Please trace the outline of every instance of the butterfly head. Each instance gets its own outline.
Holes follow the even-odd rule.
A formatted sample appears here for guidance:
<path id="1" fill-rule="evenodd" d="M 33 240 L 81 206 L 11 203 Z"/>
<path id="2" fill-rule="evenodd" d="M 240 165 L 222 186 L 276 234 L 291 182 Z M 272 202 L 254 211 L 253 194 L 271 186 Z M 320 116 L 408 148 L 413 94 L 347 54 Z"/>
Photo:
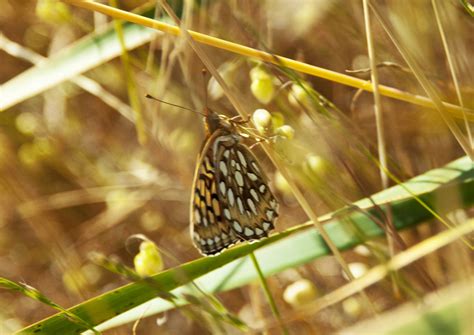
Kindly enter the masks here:
<path id="1" fill-rule="evenodd" d="M 214 133 L 215 131 L 219 129 L 223 129 L 231 131 L 232 125 L 225 116 L 217 114 L 217 113 L 206 107 L 205 114 L 206 115 L 204 119 L 207 132 L 210 134 Z"/>

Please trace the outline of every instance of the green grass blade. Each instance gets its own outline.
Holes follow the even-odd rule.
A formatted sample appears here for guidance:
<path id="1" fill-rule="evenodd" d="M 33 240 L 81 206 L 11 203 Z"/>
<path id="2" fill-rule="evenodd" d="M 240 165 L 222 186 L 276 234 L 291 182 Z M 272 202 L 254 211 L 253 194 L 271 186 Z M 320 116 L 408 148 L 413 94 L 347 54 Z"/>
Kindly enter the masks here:
<path id="1" fill-rule="evenodd" d="M 473 281 L 468 281 L 455 284 L 428 295 L 424 298 L 422 304 L 410 302 L 395 309 L 380 315 L 379 318 L 362 322 L 340 332 L 341 335 L 347 334 L 370 334 L 375 333 L 383 335 L 421 334 L 440 335 L 448 334 L 452 335 L 457 334 L 468 334 L 470 329 L 472 331 L 472 316 L 474 312 L 474 306 L 472 302 L 474 298 Z"/>
<path id="2" fill-rule="evenodd" d="M 25 100 L 43 92 L 61 83 L 98 66 L 120 55 L 122 51 L 119 40 L 112 24 L 108 29 L 102 32 L 90 34 L 54 55 L 49 58 L 40 64 L 30 68 L 2 85 L 2 89 L 0 103 L 0 112 L 5 110 Z M 155 30 L 131 23 L 127 22 L 123 24 L 123 34 L 126 50 L 131 50 L 144 44 L 150 41 L 161 33 Z M 153 17 L 154 13 L 154 8 L 139 14 L 148 17 Z M 175 9 L 180 15 L 182 11 L 182 3 L 179 0 Z"/>
<path id="3" fill-rule="evenodd" d="M 193 293 L 184 285 L 193 280 L 204 290 L 210 292 L 219 292 L 242 286 L 257 279 L 257 273 L 249 257 L 243 257 L 254 251 L 259 260 L 264 275 L 268 276 L 309 262 L 319 257 L 329 254 L 329 249 L 319 234 L 312 227 L 311 222 L 293 228 L 256 243 L 242 245 L 214 257 L 201 258 L 158 274 L 153 278 L 163 291 L 170 291 L 178 297 L 184 293 Z M 161 299 L 155 299 L 145 306 L 135 307 L 156 297 L 155 290 L 145 283 L 137 282 L 116 289 L 73 307 L 70 311 L 93 326 L 104 323 L 96 329 L 101 330 L 174 308 L 173 304 Z M 470 159 L 463 157 L 442 168 L 430 171 L 405 183 L 404 186 L 435 210 L 437 202 L 444 199 L 444 211 L 460 208 L 467 208 L 474 203 L 474 169 Z M 366 213 L 349 209 L 337 212 L 334 219 L 325 225 L 326 231 L 339 250 L 346 250 L 355 246 L 366 239 L 383 235 L 384 231 L 376 224 L 370 220 L 370 215 L 379 217 L 377 209 L 371 208 L 369 200 L 362 200 L 354 204 L 361 208 L 366 208 Z M 398 230 L 405 229 L 432 218 L 432 214 L 428 211 L 405 190 L 398 185 L 374 195 L 373 197 L 383 210 L 389 202 L 393 216 L 393 223 Z M 60 313 L 19 331 L 22 334 L 64 334 L 84 330 Z M 445 201 L 454 193 L 459 201 Z M 177 304 L 183 304 L 187 302 L 178 299 Z M 325 215 L 321 220 L 328 219 L 332 215 Z"/>

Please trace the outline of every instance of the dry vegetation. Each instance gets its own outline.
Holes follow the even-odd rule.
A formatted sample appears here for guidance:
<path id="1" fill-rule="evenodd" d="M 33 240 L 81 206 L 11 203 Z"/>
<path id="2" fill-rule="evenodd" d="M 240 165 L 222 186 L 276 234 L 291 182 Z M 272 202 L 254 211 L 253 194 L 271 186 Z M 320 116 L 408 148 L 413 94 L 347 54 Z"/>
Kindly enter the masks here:
<path id="1" fill-rule="evenodd" d="M 69 307 L 130 282 L 90 261 L 91 251 L 120 257 L 120 263 L 132 267 L 139 243 L 131 235 L 144 234 L 161 249 L 166 269 L 201 257 L 189 237 L 189 202 L 196 159 L 205 136 L 201 116 L 144 98 L 148 93 L 167 101 L 201 111 L 205 105 L 202 63 L 185 38 L 159 33 L 130 37 L 124 24 L 121 36 L 137 44 L 121 54 L 119 42 L 104 46 L 104 30 L 114 26 L 110 17 L 58 1 L 0 0 L 0 84 L 0 109 L 13 94 L 17 96 L 0 115 L 0 277 L 31 285 L 60 306 Z M 388 168 L 395 179 L 387 178 L 388 187 L 467 155 L 473 157 L 470 132 L 474 118 L 473 18 L 460 0 L 373 1 L 375 10 L 403 50 L 410 53 L 418 68 L 411 68 L 371 10 L 371 30 L 379 83 L 391 87 L 466 107 L 466 114 L 442 111 L 382 96 L 379 106 L 384 117 L 378 125 L 374 113 L 374 95 L 346 85 L 255 60 L 211 46 L 201 46 L 247 114 L 264 107 L 272 116 L 272 125 L 265 135 L 270 143 L 253 147 L 281 204 L 276 233 L 309 221 L 308 215 L 319 216 L 337 210 L 383 189 L 378 162 L 378 133 L 384 138 Z M 270 334 L 327 334 L 336 332 L 410 301 L 418 301 L 431 292 L 450 286 L 449 296 L 473 294 L 462 283 L 472 283 L 472 237 L 436 247 L 421 261 L 412 261 L 396 275 L 388 276 L 348 299 L 324 305 L 323 297 L 348 283 L 337 257 L 329 255 L 291 266 L 266 279 L 284 324 L 276 322 L 259 281 L 216 295 L 224 307 L 251 330 L 267 329 Z M 344 74 L 348 70 L 367 70 L 348 74 L 368 81 L 371 77 L 362 0 L 238 1 L 207 0 L 193 6 L 174 4 L 184 23 L 192 30 Z M 384 234 L 355 249 L 344 251 L 341 256 L 357 276 L 423 241 L 449 230 L 444 223 L 467 224 L 473 199 L 463 203 L 459 192 L 439 192 L 434 210 L 442 218 L 426 220 L 389 238 Z M 196 301 L 191 306 L 142 319 L 136 330 L 137 334 L 174 334 L 241 333 L 238 323 L 209 316 Z M 10 333 L 53 314 L 51 307 L 13 290 L 0 290 L 0 333 Z M 209 92 L 208 105 L 219 113 L 236 116 L 235 106 L 214 85 Z M 92 44 L 82 45 L 59 62 L 57 55 L 87 36 L 95 36 L 98 52 L 86 54 Z M 153 1 L 123 0 L 118 7 L 141 14 L 153 8 Z M 34 73 L 19 87 L 8 86 L 40 60 L 49 64 L 45 71 Z M 105 332 L 106 334 L 131 334 L 133 322 Z M 79 85 L 85 76 L 100 86 L 88 91 Z M 420 85 L 420 75 L 434 87 L 435 98 Z M 474 331 L 472 320 L 459 327 L 459 335 Z M 379 220 L 389 233 L 390 213 Z M 306 302 L 320 304 L 310 313 L 304 311 Z M 444 49 L 439 27 L 446 36 L 448 49 Z M 413 315 L 413 311 L 396 316 L 398 321 Z M 305 295 L 296 299 L 289 286 Z M 445 52 L 450 52 L 455 79 Z M 443 328 L 433 323 L 433 334 Z M 438 7 L 439 23 L 432 7 Z M 410 214 L 394 212 L 395 217 Z M 61 78 L 52 84 L 49 78 Z M 295 184 L 301 192 L 295 196 Z M 445 208 L 460 210 L 447 213 Z"/>

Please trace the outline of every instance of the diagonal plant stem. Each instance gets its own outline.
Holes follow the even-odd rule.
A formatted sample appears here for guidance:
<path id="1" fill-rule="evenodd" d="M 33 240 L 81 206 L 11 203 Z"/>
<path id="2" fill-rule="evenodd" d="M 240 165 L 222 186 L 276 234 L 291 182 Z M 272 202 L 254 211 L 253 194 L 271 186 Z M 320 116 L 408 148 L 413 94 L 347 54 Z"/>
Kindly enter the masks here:
<path id="1" fill-rule="evenodd" d="M 212 62 L 207 56 L 207 55 L 193 39 L 186 29 L 182 30 L 184 37 L 206 67 L 220 85 L 233 105 L 238 111 L 241 116 L 245 117 L 246 114 L 243 107 L 241 106 L 240 101 L 237 97 L 230 93 L 230 90 L 223 79 L 219 74 Z M 257 260 L 252 253 L 250 256 L 258 274 L 263 288 L 269 304 L 274 315 L 277 320 L 281 321 L 281 317 L 265 279 Z M 175 21 L 177 25 L 181 25 L 180 21 L 172 9 L 165 0 L 161 0 L 160 4 L 170 17 Z M 284 334 L 289 333 L 280 321 L 280 324 Z"/>
<path id="2" fill-rule="evenodd" d="M 437 0 L 432 0 L 432 6 L 434 11 L 434 15 L 439 29 L 440 35 L 445 52 L 448 64 L 452 77 L 459 105 L 464 109 L 465 107 L 461 92 L 459 85 L 459 81 L 457 77 L 452 58 L 447 42 L 446 36 L 443 27 L 439 13 L 438 4 Z M 470 145 L 471 143 L 471 149 L 473 149 L 474 144 L 470 127 L 468 122 L 467 117 L 465 112 L 463 112 L 463 118 L 464 122 Z"/>
<path id="3" fill-rule="evenodd" d="M 435 251 L 468 235 L 474 231 L 474 219 L 471 219 L 463 224 L 452 229 L 444 231 L 434 236 L 428 238 L 404 251 L 396 255 L 386 263 L 378 265 L 369 270 L 365 275 L 352 282 L 338 288 L 324 296 L 301 311 L 289 313 L 284 316 L 283 321 L 288 322 L 300 319 L 305 316 L 313 315 L 323 309 L 338 303 L 383 279 L 392 272 L 399 270 L 426 256 Z"/>
<path id="4" fill-rule="evenodd" d="M 387 158 L 385 138 L 385 129 L 382 110 L 381 99 L 379 88 L 379 82 L 378 73 L 375 55 L 368 2 L 370 0 L 362 0 L 366 33 L 367 47 L 370 65 L 371 80 L 373 84 L 374 106 L 374 112 L 376 121 L 377 141 L 379 161 L 381 166 L 380 171 L 381 180 L 383 189 L 387 189 L 389 186 L 389 180 L 385 170 L 388 169 L 387 162 Z M 386 217 L 386 226 L 387 224 L 386 235 L 390 256 L 393 257 L 395 250 L 393 235 L 397 234 L 391 218 L 391 211 L 389 210 Z M 400 293 L 396 279 L 397 279 L 396 274 L 393 274 L 392 279 L 392 287 L 395 295 L 400 297 Z"/>
<path id="5" fill-rule="evenodd" d="M 138 98 L 136 82 L 134 77 L 132 68 L 131 67 L 129 55 L 125 43 L 121 20 L 120 22 L 119 19 L 114 19 L 114 25 L 120 45 L 122 50 L 121 57 L 122 64 L 124 71 L 128 94 L 132 108 L 134 112 L 135 124 L 138 140 L 141 145 L 146 144 L 147 140 L 147 135 L 145 129 L 142 109 Z M 114 7 L 118 7 L 117 0 L 109 0 L 110 4 Z"/>
<path id="6" fill-rule="evenodd" d="M 274 55 L 270 53 L 259 50 L 217 38 L 193 31 L 188 31 L 192 38 L 197 42 L 232 52 L 241 55 L 257 59 L 277 65 L 283 65 L 296 71 L 336 82 L 345 85 L 365 90 L 369 92 L 373 92 L 373 84 L 367 81 L 357 78 L 298 61 L 288 58 Z M 118 18 L 173 35 L 180 35 L 181 31 L 179 27 L 132 13 L 113 8 L 93 1 L 83 0 L 61 0 L 64 2 L 93 11 L 97 11 L 115 18 Z M 379 88 L 380 94 L 389 97 L 421 106 L 431 108 L 436 108 L 436 105 L 430 98 L 410 93 L 391 87 L 380 85 Z M 459 106 L 444 102 L 442 102 L 443 107 L 456 117 L 463 118 L 463 109 Z M 474 110 L 469 109 L 465 109 L 470 120 L 474 120 Z"/>
<path id="7" fill-rule="evenodd" d="M 296 199 L 325 241 L 346 275 L 351 280 L 355 279 L 351 272 L 341 253 L 333 242 L 328 234 L 323 227 L 316 214 L 291 176 L 286 166 L 276 159 L 272 151 L 265 143 L 262 143 L 262 147 L 265 152 L 277 169 L 287 181 Z M 231 91 L 226 83 L 220 75 L 208 56 L 194 40 L 190 33 L 185 29 L 181 31 L 184 37 L 210 72 L 221 86 L 227 97 L 240 115 L 245 118 L 247 114 L 245 109 L 241 103 L 242 99 L 238 98 L 236 93 Z M 171 16 L 178 26 L 180 21 L 166 1 L 162 0 L 161 3 L 166 12 Z M 375 308 L 365 293 L 366 292 L 360 292 L 366 304 L 373 314 L 377 314 Z"/>
<path id="8" fill-rule="evenodd" d="M 106 104 L 119 112 L 124 117 L 130 121 L 133 121 L 133 112 L 129 106 L 118 98 L 106 90 L 97 82 L 83 75 L 79 75 L 70 79 L 70 81 L 87 92 L 101 99 Z M 22 45 L 10 40 L 2 34 L 0 32 L 0 49 L 13 56 L 29 62 L 36 65 L 48 59 L 47 58 Z"/>
<path id="9" fill-rule="evenodd" d="M 462 133 L 457 123 L 453 120 L 451 115 L 447 111 L 444 104 L 441 99 L 438 92 L 434 86 L 425 75 L 412 53 L 402 44 L 392 32 L 382 16 L 372 2 L 368 4 L 380 24 L 390 39 L 414 74 L 419 83 L 426 93 L 431 99 L 442 120 L 444 121 L 464 151 L 470 158 L 472 160 L 474 160 L 474 151 L 470 142 L 469 144 L 465 137 Z"/>
<path id="10" fill-rule="evenodd" d="M 249 256 L 253 263 L 258 275 L 260 282 L 273 314 L 282 329 L 282 334 L 289 334 L 288 330 L 283 323 L 281 317 L 280 313 L 274 300 L 265 277 L 261 269 L 257 259 L 253 251 Z"/>

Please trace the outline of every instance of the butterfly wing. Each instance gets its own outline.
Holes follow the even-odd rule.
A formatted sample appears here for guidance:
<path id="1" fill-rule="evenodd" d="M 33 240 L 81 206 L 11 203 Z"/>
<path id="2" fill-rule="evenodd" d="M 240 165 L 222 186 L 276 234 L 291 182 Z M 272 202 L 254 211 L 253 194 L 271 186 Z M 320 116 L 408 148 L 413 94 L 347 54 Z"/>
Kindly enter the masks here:
<path id="1" fill-rule="evenodd" d="M 223 135 L 219 131 L 215 131 L 207 140 L 200 154 L 196 168 L 193 185 L 193 192 L 191 202 L 191 234 L 194 244 L 203 255 L 213 255 L 218 253 L 236 243 L 239 239 L 235 233 L 229 226 L 227 222 L 223 219 L 221 203 L 218 193 L 218 184 L 216 179 L 215 156 L 216 140 Z"/>
<path id="2" fill-rule="evenodd" d="M 252 152 L 244 145 L 240 143 L 240 136 L 235 134 L 227 134 L 217 138 L 215 142 L 215 170 L 220 208 L 224 222 L 228 224 L 235 234 L 242 240 L 257 240 L 267 236 L 274 227 L 274 223 L 278 215 L 278 203 L 268 186 L 266 177 Z"/>

